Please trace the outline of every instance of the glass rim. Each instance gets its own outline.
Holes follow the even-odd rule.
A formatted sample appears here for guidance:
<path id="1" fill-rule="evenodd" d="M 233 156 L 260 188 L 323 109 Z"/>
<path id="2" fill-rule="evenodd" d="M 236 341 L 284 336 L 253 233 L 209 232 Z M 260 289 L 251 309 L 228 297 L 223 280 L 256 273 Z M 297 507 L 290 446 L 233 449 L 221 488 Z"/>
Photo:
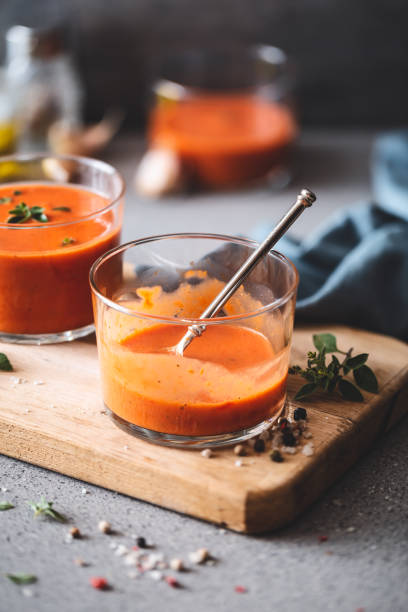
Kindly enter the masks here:
<path id="1" fill-rule="evenodd" d="M 109 199 L 109 203 L 97 210 L 76 220 L 59 223 L 36 225 L 25 225 L 21 224 L 17 225 L 6 223 L 0 223 L 0 228 L 5 228 L 11 230 L 29 230 L 33 231 L 38 230 L 44 230 L 52 228 L 72 226 L 78 224 L 94 219 L 114 207 L 123 197 L 125 192 L 126 186 L 123 176 L 115 167 L 108 163 L 97 159 L 83 156 L 40 153 L 21 153 L 10 155 L 0 156 L 0 164 L 9 162 L 28 161 L 37 161 L 45 159 L 55 159 L 58 161 L 71 161 L 81 163 L 90 167 L 96 167 L 112 176 L 116 175 L 119 180 L 120 186 L 118 195 Z M 9 184 L 11 185 L 38 181 L 43 182 L 41 179 L 25 180 L 0 183 L 0 188 Z M 50 181 L 50 184 L 61 185 L 70 185 L 70 182 L 56 181 L 54 182 Z M 77 185 L 75 182 L 71 185 Z"/>
<path id="2" fill-rule="evenodd" d="M 94 262 L 90 270 L 89 279 L 92 293 L 106 305 L 113 309 L 126 315 L 163 323 L 192 326 L 202 324 L 208 325 L 217 324 L 251 318 L 276 309 L 288 302 L 296 292 L 299 282 L 299 274 L 295 266 L 290 259 L 278 251 L 270 250 L 267 255 L 275 257 L 286 265 L 293 272 L 293 281 L 290 288 L 279 298 L 253 311 L 220 317 L 202 318 L 179 318 L 168 316 L 143 313 L 129 309 L 106 297 L 99 290 L 95 279 L 95 275 L 102 264 L 116 255 L 136 246 L 162 240 L 185 239 L 189 238 L 198 239 L 214 239 L 249 246 L 258 247 L 259 243 L 255 240 L 222 234 L 193 232 L 183 232 L 154 235 L 134 240 L 115 247 L 102 255 Z"/>
<path id="3" fill-rule="evenodd" d="M 179 100 L 189 94 L 193 96 L 199 93 L 213 91 L 203 86 L 197 86 L 185 84 L 179 79 L 168 78 L 164 76 L 158 78 L 153 82 L 152 89 L 156 95 L 161 95 L 165 90 L 165 97 L 171 99 Z M 237 46 L 239 52 L 255 59 L 259 59 L 266 64 L 273 65 L 290 65 L 290 60 L 286 52 L 281 48 L 275 45 L 267 44 L 246 44 Z M 193 53 L 197 53 L 204 58 L 208 58 L 217 51 L 209 47 L 197 47 L 193 46 L 184 50 L 174 54 L 174 58 L 186 59 Z M 260 86 L 259 84 L 231 88 L 224 91 L 234 93 L 239 92 L 243 93 L 258 90 Z"/>

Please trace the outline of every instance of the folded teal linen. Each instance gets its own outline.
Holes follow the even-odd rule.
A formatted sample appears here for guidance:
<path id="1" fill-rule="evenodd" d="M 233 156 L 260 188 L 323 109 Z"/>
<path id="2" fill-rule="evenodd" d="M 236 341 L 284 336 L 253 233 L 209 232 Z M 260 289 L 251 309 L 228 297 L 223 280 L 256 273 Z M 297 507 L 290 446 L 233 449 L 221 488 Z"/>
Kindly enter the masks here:
<path id="1" fill-rule="evenodd" d="M 291 259 L 299 271 L 300 279 L 296 312 L 296 322 L 345 324 L 387 334 L 408 341 L 408 130 L 381 135 L 377 140 L 374 147 L 372 167 L 374 202 L 358 204 L 338 212 L 303 240 L 298 241 L 285 236 L 276 247 Z M 263 239 L 271 228 L 266 224 L 261 224 L 252 234 L 258 240 Z"/>

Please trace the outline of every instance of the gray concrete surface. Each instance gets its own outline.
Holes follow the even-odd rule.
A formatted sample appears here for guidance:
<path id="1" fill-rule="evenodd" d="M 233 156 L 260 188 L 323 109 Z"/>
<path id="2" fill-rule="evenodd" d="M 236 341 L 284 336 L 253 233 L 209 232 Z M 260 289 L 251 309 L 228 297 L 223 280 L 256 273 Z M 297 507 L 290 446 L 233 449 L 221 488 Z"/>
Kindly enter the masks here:
<path id="1" fill-rule="evenodd" d="M 408 515 L 407 456 L 408 418 L 384 438 L 310 509 L 285 529 L 260 537 L 251 537 L 223 531 L 214 526 L 5 457 L 0 457 L 0 489 L 0 499 L 15 503 L 15 509 L 0 513 L 0 612 L 109 612 L 158 611 L 175 612 L 191 610 L 198 612 L 217 611 L 342 612 L 406 612 L 408 608 Z M 370 135 L 308 133 L 302 142 L 299 173 L 294 185 L 276 196 L 263 190 L 218 196 L 205 195 L 162 202 L 148 202 L 137 199 L 129 188 L 124 239 L 167 231 L 197 230 L 244 233 L 259 220 L 277 218 L 303 181 L 319 193 L 319 205 L 310 214 L 301 231 L 307 231 L 336 208 L 369 196 L 367 165 Z M 170 558 L 174 556 L 186 559 L 189 552 L 205 546 L 218 560 L 215 566 L 201 566 L 180 575 L 181 589 L 172 589 L 164 582 L 156 582 L 147 575 L 132 580 L 121 557 L 115 555 L 111 544 L 130 546 L 134 543 L 133 535 L 142 535 Z M 139 144 L 132 139 L 119 141 L 110 151 L 110 157 L 130 181 Z M 27 502 L 39 499 L 42 494 L 55 502 L 55 507 L 70 518 L 69 526 L 34 518 Z M 4 573 L 33 572 L 39 581 L 25 590 L 6 580 Z M 105 576 L 114 588 L 106 592 L 95 591 L 88 583 L 91 576 Z M 117 534 L 108 536 L 98 532 L 97 524 L 102 518 L 110 521 Z M 78 526 L 86 538 L 66 543 L 66 535 L 71 525 Z M 80 557 L 91 564 L 87 567 L 78 567 L 73 560 Z M 246 586 L 247 593 L 235 593 L 236 585 Z M 318 540 L 323 534 L 328 537 L 326 543 Z"/>

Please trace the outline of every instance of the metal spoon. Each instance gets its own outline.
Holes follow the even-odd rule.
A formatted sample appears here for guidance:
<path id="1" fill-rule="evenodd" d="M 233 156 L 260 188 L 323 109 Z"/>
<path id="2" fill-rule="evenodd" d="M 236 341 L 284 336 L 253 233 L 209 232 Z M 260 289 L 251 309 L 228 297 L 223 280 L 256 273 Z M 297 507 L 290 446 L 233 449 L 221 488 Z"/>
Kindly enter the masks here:
<path id="1" fill-rule="evenodd" d="M 272 231 L 260 245 L 243 264 L 200 316 L 199 319 L 205 319 L 212 318 L 217 312 L 222 307 L 241 285 L 253 269 L 258 263 L 272 248 L 301 214 L 304 210 L 312 205 L 316 199 L 315 193 L 307 189 L 302 189 L 297 198 L 295 203 L 281 219 Z M 196 324 L 189 327 L 186 333 L 177 344 L 174 349 L 179 356 L 183 356 L 184 351 L 194 339 L 202 334 L 206 329 L 206 324 Z"/>

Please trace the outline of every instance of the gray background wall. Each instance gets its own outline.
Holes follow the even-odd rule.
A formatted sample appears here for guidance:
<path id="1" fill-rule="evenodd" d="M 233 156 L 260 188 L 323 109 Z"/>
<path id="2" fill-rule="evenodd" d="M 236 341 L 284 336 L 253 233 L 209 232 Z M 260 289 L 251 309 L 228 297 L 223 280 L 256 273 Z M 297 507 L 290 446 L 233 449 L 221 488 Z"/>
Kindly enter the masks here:
<path id="1" fill-rule="evenodd" d="M 60 13 L 64 6 L 68 11 L 75 36 L 75 51 L 80 69 L 86 85 L 88 118 L 97 118 L 107 106 L 123 106 L 127 111 L 128 126 L 141 125 L 145 103 L 147 86 L 152 74 L 152 65 L 174 49 L 222 41 L 261 42 L 281 46 L 296 60 L 298 71 L 298 93 L 303 123 L 311 125 L 399 125 L 406 122 L 408 105 L 408 0 L 130 0 L 0 0 L 0 34 L 12 23 L 28 23 L 35 13 L 44 21 L 52 13 Z"/>

